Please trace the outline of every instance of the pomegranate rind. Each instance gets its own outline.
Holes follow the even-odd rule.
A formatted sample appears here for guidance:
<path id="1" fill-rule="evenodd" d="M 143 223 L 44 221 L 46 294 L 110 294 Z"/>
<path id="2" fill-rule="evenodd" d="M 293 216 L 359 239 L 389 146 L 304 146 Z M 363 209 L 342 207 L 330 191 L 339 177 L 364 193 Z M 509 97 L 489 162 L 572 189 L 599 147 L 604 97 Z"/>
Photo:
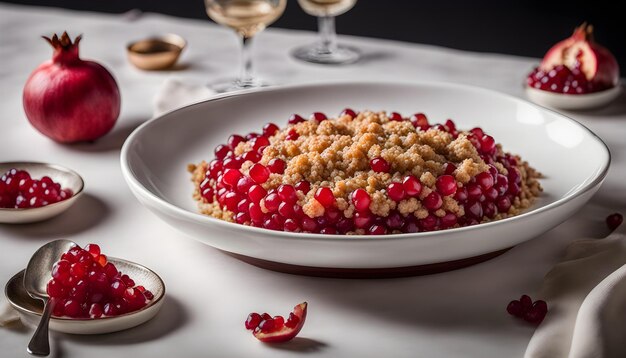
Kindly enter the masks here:
<path id="1" fill-rule="evenodd" d="M 574 30 L 573 36 L 559 42 L 550 48 L 541 62 L 540 67 L 546 73 L 558 65 L 564 65 L 573 70 L 575 67 L 576 62 L 580 62 L 580 69 L 589 81 L 608 87 L 613 87 L 617 85 L 619 81 L 619 67 L 616 59 L 610 51 L 593 40 L 593 26 L 584 24 Z M 579 52 L 583 55 L 580 59 L 577 58 Z"/>
<path id="2" fill-rule="evenodd" d="M 259 340 L 266 343 L 276 343 L 285 342 L 290 340 L 297 336 L 301 330 L 305 322 L 307 314 L 307 302 L 302 302 L 304 303 L 299 304 L 294 307 L 293 314 L 301 320 L 299 322 L 294 328 L 290 328 L 285 326 L 280 330 L 275 332 L 268 333 L 264 333 L 260 331 L 254 331 L 253 335 Z"/>

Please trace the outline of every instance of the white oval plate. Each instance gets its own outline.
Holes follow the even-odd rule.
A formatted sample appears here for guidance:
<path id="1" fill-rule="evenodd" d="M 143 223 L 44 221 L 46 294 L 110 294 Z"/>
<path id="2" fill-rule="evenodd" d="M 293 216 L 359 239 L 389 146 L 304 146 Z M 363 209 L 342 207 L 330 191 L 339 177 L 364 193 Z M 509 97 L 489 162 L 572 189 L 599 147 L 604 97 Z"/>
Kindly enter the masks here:
<path id="1" fill-rule="evenodd" d="M 621 85 L 602 91 L 593 93 L 576 95 L 555 93 L 538 89 L 532 87 L 526 86 L 526 96 L 533 102 L 540 105 L 552 108 L 568 110 L 582 110 L 596 108 L 609 104 L 611 102 L 621 94 Z"/>
<path id="2" fill-rule="evenodd" d="M 151 270 L 141 265 L 125 260 L 109 257 L 109 261 L 115 264 L 119 271 L 129 275 L 137 284 L 143 286 L 154 294 L 154 298 L 146 306 L 139 310 L 121 315 L 96 319 L 78 319 L 58 317 L 51 317 L 49 325 L 51 330 L 66 333 L 84 335 L 101 334 L 115 332 L 135 327 L 153 318 L 159 311 L 164 302 L 165 292 L 165 286 L 161 278 Z M 22 322 L 31 326 L 38 326 L 43 308 L 41 301 L 31 298 L 23 287 L 23 270 L 9 280 L 5 288 L 5 295 L 10 304 L 17 312 Z"/>
<path id="3" fill-rule="evenodd" d="M 133 132 L 122 147 L 121 158 L 123 174 L 132 191 L 142 204 L 175 228 L 204 243 L 225 251 L 254 258 L 286 264 L 327 268 L 380 268 L 403 267 L 444 262 L 472 257 L 508 248 L 544 233 L 567 219 L 587 202 L 602 182 L 609 168 L 610 154 L 604 143 L 584 126 L 562 115 L 513 97 L 484 89 L 444 83 L 337 83 L 266 88 L 249 92 L 227 95 L 179 109 L 147 122 Z M 424 111 L 432 122 L 442 122 L 452 117 L 463 130 L 479 125 L 504 145 L 505 150 L 519 154 L 546 176 L 541 182 L 546 191 L 531 210 L 517 217 L 475 226 L 435 232 L 378 236 L 352 236 L 286 233 L 229 223 L 197 213 L 196 202 L 191 198 L 193 187 L 186 165 L 212 159 L 214 147 L 227 139 L 230 134 L 257 131 L 269 120 L 283 126 L 292 112 L 307 115 L 315 110 L 335 114 L 345 108 L 397 111 L 406 115 Z"/>

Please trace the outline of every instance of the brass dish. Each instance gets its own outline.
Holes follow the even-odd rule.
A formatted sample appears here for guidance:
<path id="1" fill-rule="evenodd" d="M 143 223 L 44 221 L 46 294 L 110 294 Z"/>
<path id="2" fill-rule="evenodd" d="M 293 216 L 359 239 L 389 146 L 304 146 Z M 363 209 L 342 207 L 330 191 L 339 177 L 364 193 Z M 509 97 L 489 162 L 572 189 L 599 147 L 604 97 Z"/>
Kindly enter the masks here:
<path id="1" fill-rule="evenodd" d="M 139 40 L 131 43 L 127 46 L 128 58 L 131 63 L 137 67 L 144 70 L 162 70 L 170 68 L 176 63 L 187 43 L 185 39 L 180 36 L 173 34 L 166 34 L 166 35 Z"/>

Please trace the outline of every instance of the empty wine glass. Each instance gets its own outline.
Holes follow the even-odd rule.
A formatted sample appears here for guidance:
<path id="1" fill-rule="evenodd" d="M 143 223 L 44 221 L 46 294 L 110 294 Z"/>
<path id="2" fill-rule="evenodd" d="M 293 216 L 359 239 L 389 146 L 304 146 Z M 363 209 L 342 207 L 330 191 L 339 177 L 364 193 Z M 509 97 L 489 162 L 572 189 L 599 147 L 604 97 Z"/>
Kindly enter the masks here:
<path id="1" fill-rule="evenodd" d="M 343 64 L 352 63 L 358 60 L 360 56 L 359 52 L 353 48 L 337 44 L 335 25 L 335 17 L 344 13 L 351 9 L 355 4 L 357 0 L 298 0 L 299 4 L 306 13 L 318 17 L 318 22 L 319 40 L 317 43 L 297 48 L 293 52 L 294 57 L 304 61 L 323 64 Z"/>
<path id="2" fill-rule="evenodd" d="M 233 80 L 229 80 L 211 84 L 209 86 L 218 92 L 225 92 L 262 86 L 263 84 L 253 76 L 253 70 L 251 52 L 251 41 L 255 34 L 261 31 L 280 17 L 285 10 L 286 0 L 205 0 L 205 6 L 208 16 L 217 23 L 227 26 L 235 30 L 242 40 L 241 61 L 241 68 L 239 77 Z"/>

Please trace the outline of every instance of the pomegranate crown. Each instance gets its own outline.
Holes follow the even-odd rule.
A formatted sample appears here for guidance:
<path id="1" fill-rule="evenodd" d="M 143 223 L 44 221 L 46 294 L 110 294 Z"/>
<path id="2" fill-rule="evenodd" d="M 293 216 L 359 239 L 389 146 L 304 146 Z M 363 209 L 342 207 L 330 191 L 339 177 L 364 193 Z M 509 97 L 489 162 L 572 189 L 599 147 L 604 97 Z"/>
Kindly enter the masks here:
<path id="1" fill-rule="evenodd" d="M 579 40 L 584 40 L 593 41 L 593 25 L 589 24 L 585 22 L 582 24 L 574 30 L 572 37 L 573 37 Z"/>
<path id="2" fill-rule="evenodd" d="M 78 45 L 81 39 L 82 39 L 82 35 L 77 36 L 73 42 L 66 31 L 59 38 L 55 33 L 52 38 L 41 36 L 54 48 L 53 57 L 53 61 L 59 63 L 70 64 L 79 61 L 79 56 Z"/>

